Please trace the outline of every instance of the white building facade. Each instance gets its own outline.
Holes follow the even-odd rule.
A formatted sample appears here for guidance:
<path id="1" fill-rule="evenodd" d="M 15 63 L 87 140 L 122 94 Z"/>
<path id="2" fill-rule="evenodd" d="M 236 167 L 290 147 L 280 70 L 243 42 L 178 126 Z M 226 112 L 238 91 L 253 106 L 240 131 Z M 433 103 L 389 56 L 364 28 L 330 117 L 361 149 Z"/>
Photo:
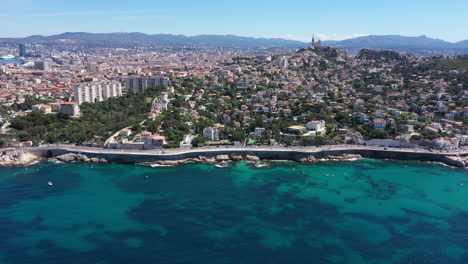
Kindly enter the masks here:
<path id="1" fill-rule="evenodd" d="M 206 140 L 211 141 L 219 141 L 219 131 L 217 127 L 207 127 L 209 128 L 205 128 L 203 132 L 203 136 Z"/>
<path id="2" fill-rule="evenodd" d="M 142 77 L 138 78 L 129 78 L 125 79 L 125 85 L 128 93 L 129 92 L 142 92 L 146 90 L 147 88 L 152 87 L 168 87 L 170 83 L 170 81 L 168 77 Z"/>
<path id="3" fill-rule="evenodd" d="M 76 84 L 74 88 L 74 96 L 75 102 L 80 105 L 85 102 L 92 103 L 98 102 L 113 97 L 117 97 L 122 95 L 122 87 L 121 83 L 116 81 L 117 82 L 104 82 L 82 83 Z"/>
<path id="4" fill-rule="evenodd" d="M 325 135 L 326 133 L 326 122 L 323 120 L 319 120 L 321 121 L 311 121 L 306 124 L 307 129 L 311 131 L 315 131 L 317 135 L 318 134 Z"/>

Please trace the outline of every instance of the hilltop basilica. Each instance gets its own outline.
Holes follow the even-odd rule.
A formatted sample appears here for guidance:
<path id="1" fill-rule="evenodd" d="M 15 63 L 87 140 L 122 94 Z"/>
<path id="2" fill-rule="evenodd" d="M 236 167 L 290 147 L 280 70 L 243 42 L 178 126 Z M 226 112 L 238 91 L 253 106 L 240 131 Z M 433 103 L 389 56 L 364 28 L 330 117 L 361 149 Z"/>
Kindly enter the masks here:
<path id="1" fill-rule="evenodd" d="M 321 47 L 322 45 L 320 38 L 316 43 L 315 39 L 315 35 L 314 37 L 313 35 L 311 45 L 310 47 L 312 48 Z"/>

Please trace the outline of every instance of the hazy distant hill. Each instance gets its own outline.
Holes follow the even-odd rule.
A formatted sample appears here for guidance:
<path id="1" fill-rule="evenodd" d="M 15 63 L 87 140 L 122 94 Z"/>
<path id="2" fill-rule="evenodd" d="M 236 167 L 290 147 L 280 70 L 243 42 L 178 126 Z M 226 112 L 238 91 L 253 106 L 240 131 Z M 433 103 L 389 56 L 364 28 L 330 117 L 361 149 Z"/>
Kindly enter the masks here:
<path id="1" fill-rule="evenodd" d="M 184 46 L 239 48 L 268 48 L 277 47 L 304 48 L 310 44 L 304 42 L 277 38 L 261 38 L 243 37 L 231 35 L 201 35 L 189 37 L 183 35 L 161 34 L 152 35 L 134 32 L 130 33 L 96 33 L 74 32 L 68 32 L 63 34 L 48 36 L 41 36 L 37 35 L 24 38 L 8 38 L 0 39 L 0 41 L 19 42 L 63 43 L 69 41 L 96 46 L 120 46 L 145 43 L 163 46 L 179 47 Z M 324 45 L 337 48 L 352 49 L 360 49 L 364 48 L 377 49 L 385 49 L 405 51 L 430 50 L 438 51 L 447 50 L 456 50 L 461 55 L 465 49 L 468 54 L 468 40 L 453 43 L 438 39 L 430 38 L 426 36 L 410 37 L 395 35 L 384 35 L 380 36 L 372 35 L 339 41 L 323 41 Z"/>
<path id="2" fill-rule="evenodd" d="M 454 45 L 456 48 L 460 48 L 467 49 L 468 47 L 468 40 L 463 40 L 465 41 L 459 41 L 461 42 L 454 43 Z"/>
<path id="3" fill-rule="evenodd" d="M 340 48 L 367 48 L 382 49 L 405 50 L 433 50 L 456 49 L 468 49 L 468 40 L 455 43 L 448 42 L 443 40 L 430 38 L 426 36 L 410 37 L 395 35 L 386 35 L 380 36 L 372 35 L 370 36 L 361 37 L 339 41 L 325 41 L 324 44 L 330 46 Z"/>
<path id="4" fill-rule="evenodd" d="M 260 38 L 242 37 L 231 35 L 201 35 L 189 37 L 181 35 L 161 34 L 151 35 L 140 33 L 100 33 L 69 32 L 51 36 L 32 36 L 22 39 L 1 39 L 5 41 L 50 42 L 54 42 L 68 40 L 74 41 L 80 43 L 95 45 L 119 45 L 126 44 L 149 43 L 164 46 L 197 46 L 216 47 L 239 48 L 261 48 L 284 47 L 304 47 L 306 43 L 298 41 L 288 40 L 277 38 Z"/>

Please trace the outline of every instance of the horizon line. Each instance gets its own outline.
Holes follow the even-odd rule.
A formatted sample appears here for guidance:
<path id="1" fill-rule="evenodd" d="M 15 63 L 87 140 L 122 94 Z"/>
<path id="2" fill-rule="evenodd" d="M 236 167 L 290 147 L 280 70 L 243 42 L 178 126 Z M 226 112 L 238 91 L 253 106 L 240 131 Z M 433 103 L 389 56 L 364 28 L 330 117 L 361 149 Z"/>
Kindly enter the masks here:
<path id="1" fill-rule="evenodd" d="M 33 34 L 25 36 L 19 37 L 0 37 L 0 39 L 22 39 L 31 37 L 35 36 L 48 37 L 60 35 L 68 33 L 75 33 L 98 34 L 130 34 L 135 33 L 147 35 L 151 36 L 158 35 L 168 35 L 189 37 L 206 36 L 232 36 L 248 38 L 261 39 L 279 39 L 299 42 L 303 43 L 307 43 L 311 42 L 299 39 L 289 38 L 285 36 L 258 37 L 254 36 L 243 36 L 229 33 L 223 34 L 212 34 L 208 33 L 191 35 L 171 33 L 148 33 L 136 31 L 124 32 L 98 32 L 76 31 L 65 31 L 65 32 L 47 35 L 39 34 Z M 439 40 L 454 44 L 460 42 L 468 40 L 468 39 L 457 41 L 451 41 L 439 38 L 435 38 L 428 36 L 425 34 L 415 36 L 411 36 L 395 34 L 384 34 L 380 35 L 374 34 L 361 34 L 363 35 L 352 37 L 346 38 L 338 40 L 328 39 L 322 39 L 322 41 L 329 41 L 337 42 L 345 40 L 354 39 L 363 37 L 380 36 L 395 36 L 413 38 L 424 37 L 435 40 Z M 316 34 L 319 35 L 327 35 L 325 34 Z M 311 34 L 311 38 L 312 36 L 315 34 Z"/>

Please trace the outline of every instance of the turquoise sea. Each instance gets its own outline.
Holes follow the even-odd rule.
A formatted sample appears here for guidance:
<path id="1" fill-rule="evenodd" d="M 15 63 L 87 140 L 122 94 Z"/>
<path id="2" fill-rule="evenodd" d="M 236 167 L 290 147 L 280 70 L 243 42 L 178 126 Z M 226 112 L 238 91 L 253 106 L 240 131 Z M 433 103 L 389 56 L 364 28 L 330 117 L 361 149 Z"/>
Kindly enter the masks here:
<path id="1" fill-rule="evenodd" d="M 377 160 L 364 160 L 351 162 L 328 162 L 312 165 L 306 165 L 290 162 L 274 163 L 268 167 L 257 168 L 252 164 L 238 163 L 226 168 L 216 168 L 212 165 L 189 165 L 171 168 L 153 168 L 128 165 L 96 165 L 43 163 L 25 168 L 0 168 L 0 263 L 200 263 L 373 263 L 377 264 L 398 263 L 468 263 L 468 170 L 451 168 L 435 163 L 404 162 Z"/>
<path id="2" fill-rule="evenodd" d="M 0 66 L 4 64 L 13 63 L 17 63 L 21 65 L 22 65 L 26 62 L 20 59 L 15 57 L 10 57 L 12 58 L 8 57 L 9 58 L 5 57 L 0 57 Z"/>

